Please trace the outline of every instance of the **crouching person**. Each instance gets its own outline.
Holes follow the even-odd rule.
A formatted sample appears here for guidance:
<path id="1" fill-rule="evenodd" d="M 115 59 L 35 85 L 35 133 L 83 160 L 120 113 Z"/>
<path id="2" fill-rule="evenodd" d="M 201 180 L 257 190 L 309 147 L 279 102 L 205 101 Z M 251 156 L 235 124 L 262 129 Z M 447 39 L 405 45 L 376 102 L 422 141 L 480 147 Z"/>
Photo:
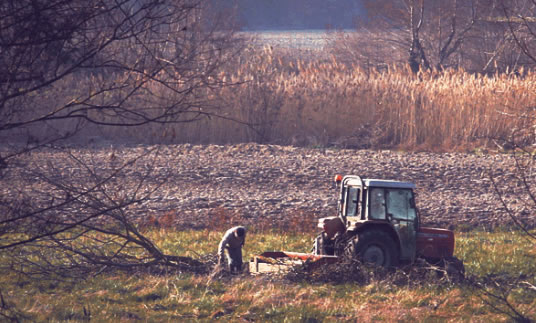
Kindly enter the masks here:
<path id="1" fill-rule="evenodd" d="M 227 250 L 227 264 L 229 269 L 231 273 L 240 273 L 242 270 L 242 247 L 245 242 L 246 231 L 245 227 L 241 226 L 236 226 L 226 231 L 219 245 L 218 250 L 218 261 L 219 265 L 223 265 L 225 254 L 225 250 Z"/>

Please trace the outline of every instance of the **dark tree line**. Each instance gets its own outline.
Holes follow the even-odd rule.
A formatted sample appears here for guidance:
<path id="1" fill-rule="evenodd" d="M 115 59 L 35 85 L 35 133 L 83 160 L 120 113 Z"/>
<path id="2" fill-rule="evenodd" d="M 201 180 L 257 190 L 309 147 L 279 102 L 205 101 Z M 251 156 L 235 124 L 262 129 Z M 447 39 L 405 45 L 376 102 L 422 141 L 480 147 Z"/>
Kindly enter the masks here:
<path id="1" fill-rule="evenodd" d="M 491 74 L 497 72 L 514 72 L 519 73 L 522 69 L 533 68 L 535 63 L 532 53 L 535 45 L 534 31 L 536 26 L 536 10 L 533 0 L 504 1 L 500 0 L 471 0 L 467 1 L 455 0 L 442 1 L 434 0 L 421 0 L 371 1 L 363 0 L 366 14 L 358 20 L 357 35 L 354 39 L 348 38 L 343 41 L 344 45 L 339 47 L 339 53 L 351 61 L 357 61 L 370 66 L 381 66 L 387 64 L 408 64 L 414 73 L 420 70 L 441 70 L 447 68 L 462 68 L 471 72 Z"/>

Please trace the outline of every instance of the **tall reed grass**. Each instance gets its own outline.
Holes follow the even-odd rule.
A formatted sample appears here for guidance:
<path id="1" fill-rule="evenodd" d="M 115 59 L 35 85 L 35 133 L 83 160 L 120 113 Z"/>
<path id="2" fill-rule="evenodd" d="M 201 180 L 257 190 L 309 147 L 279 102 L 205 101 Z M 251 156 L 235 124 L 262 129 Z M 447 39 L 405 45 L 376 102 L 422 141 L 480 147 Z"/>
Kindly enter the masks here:
<path id="1" fill-rule="evenodd" d="M 276 52 L 269 48 L 259 52 L 253 52 L 233 69 L 226 71 L 225 79 L 232 84 L 212 94 L 212 98 L 222 104 L 224 115 L 234 117 L 251 124 L 250 128 L 237 125 L 231 122 L 215 119 L 200 124 L 180 126 L 182 134 L 188 134 L 188 141 L 213 142 L 237 142 L 250 141 L 319 146 L 332 145 L 355 147 L 401 147 L 411 149 L 469 149 L 489 145 L 493 139 L 509 137 L 515 129 L 531 130 L 534 124 L 533 110 L 536 106 L 536 73 L 529 71 L 522 77 L 504 74 L 489 76 L 470 74 L 461 70 L 449 70 L 441 72 L 425 72 L 415 75 L 406 67 L 393 67 L 380 72 L 340 63 L 335 59 L 328 60 L 324 59 L 304 61 L 290 57 L 288 52 Z M 533 131 L 524 131 L 525 140 L 533 141 Z"/>
<path id="2" fill-rule="evenodd" d="M 536 72 L 523 70 L 522 77 L 504 74 L 485 76 L 467 73 L 462 70 L 448 70 L 441 72 L 425 72 L 415 75 L 405 66 L 392 66 L 380 72 L 341 62 L 320 52 L 317 58 L 300 59 L 293 50 L 277 50 L 267 47 L 263 49 L 250 48 L 219 72 L 225 86 L 202 90 L 195 95 L 202 100 L 195 104 L 202 104 L 221 118 L 208 118 L 199 122 L 170 125 L 146 125 L 141 129 L 114 129 L 94 128 L 91 132 L 105 138 L 121 138 L 139 142 L 160 143 L 225 143 L 252 142 L 321 146 L 335 145 L 343 147 L 363 148 L 398 147 L 409 149 L 471 149 L 488 145 L 495 138 L 506 138 L 516 129 L 525 129 L 525 141 L 533 142 L 534 110 L 536 106 Z M 171 100 L 162 84 L 153 84 L 150 90 L 157 94 L 161 90 L 163 100 Z"/>

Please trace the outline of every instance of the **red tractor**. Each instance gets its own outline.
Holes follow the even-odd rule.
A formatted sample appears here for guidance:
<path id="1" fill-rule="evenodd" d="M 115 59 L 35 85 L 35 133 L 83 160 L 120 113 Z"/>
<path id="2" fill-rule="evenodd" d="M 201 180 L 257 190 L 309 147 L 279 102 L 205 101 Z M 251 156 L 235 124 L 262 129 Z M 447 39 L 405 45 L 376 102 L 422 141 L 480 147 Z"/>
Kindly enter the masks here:
<path id="1" fill-rule="evenodd" d="M 459 263 L 453 256 L 455 244 L 454 234 L 451 230 L 425 227 L 421 226 L 413 190 L 416 186 L 412 183 L 386 180 L 366 179 L 353 175 L 345 176 L 337 175 L 335 179 L 340 189 L 337 216 L 323 218 L 319 220 L 319 227 L 323 229 L 322 233 L 314 240 L 313 255 L 330 255 L 359 257 L 362 261 L 386 267 L 390 267 L 414 262 L 416 258 L 421 257 L 432 263 L 438 263 L 444 260 Z"/>
<path id="2" fill-rule="evenodd" d="M 337 175 L 335 180 L 340 190 L 337 215 L 319 219 L 318 225 L 322 230 L 321 234 L 315 239 L 312 254 L 303 254 L 287 252 L 267 252 L 255 258 L 255 265 L 249 267 L 252 272 L 260 272 L 259 262 L 264 262 L 268 258 L 277 258 L 281 264 L 281 260 L 290 259 L 294 262 L 298 259 L 324 263 L 336 261 L 342 257 L 355 257 L 364 262 L 386 267 L 391 267 L 413 263 L 418 258 L 423 258 L 431 264 L 446 266 L 449 271 L 454 270 L 463 274 L 463 263 L 453 256 L 455 244 L 454 233 L 449 230 L 421 226 L 416 206 L 413 183 L 387 180 L 366 179 L 353 175 L 343 176 Z"/>

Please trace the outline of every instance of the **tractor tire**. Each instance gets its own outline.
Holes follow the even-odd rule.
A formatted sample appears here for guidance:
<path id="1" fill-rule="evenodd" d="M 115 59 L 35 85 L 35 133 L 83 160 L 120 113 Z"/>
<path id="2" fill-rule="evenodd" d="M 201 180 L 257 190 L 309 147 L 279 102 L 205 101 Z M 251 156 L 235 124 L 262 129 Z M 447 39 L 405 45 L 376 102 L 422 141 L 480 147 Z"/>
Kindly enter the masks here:
<path id="1" fill-rule="evenodd" d="M 388 233 L 380 230 L 369 230 L 360 233 L 353 239 L 349 243 L 345 253 L 356 257 L 363 262 L 387 268 L 397 266 L 399 263 L 399 255 L 398 246 Z"/>

